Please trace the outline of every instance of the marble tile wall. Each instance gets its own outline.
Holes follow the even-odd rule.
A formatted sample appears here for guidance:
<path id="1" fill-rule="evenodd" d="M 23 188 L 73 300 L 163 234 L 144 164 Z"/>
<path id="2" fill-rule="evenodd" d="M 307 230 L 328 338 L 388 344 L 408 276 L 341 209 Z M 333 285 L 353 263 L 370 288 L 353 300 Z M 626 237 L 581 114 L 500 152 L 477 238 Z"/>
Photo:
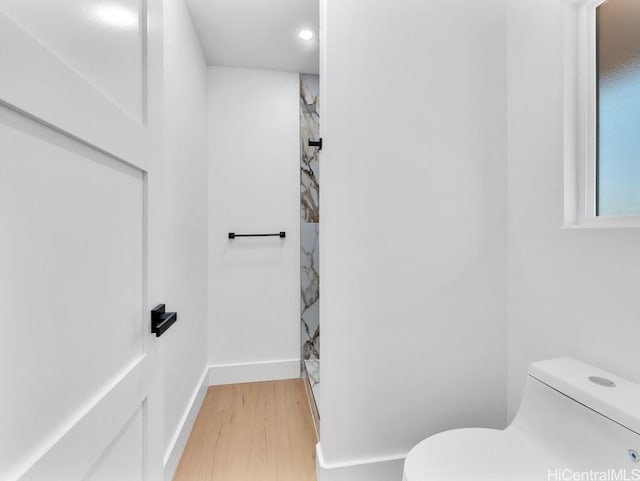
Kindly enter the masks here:
<path id="1" fill-rule="evenodd" d="M 303 74 L 300 77 L 300 101 L 301 173 L 300 177 L 301 187 L 301 347 L 302 359 L 318 359 L 320 338 L 319 319 L 319 166 L 318 148 L 308 146 L 308 139 L 317 140 L 319 137 L 319 76 Z"/>

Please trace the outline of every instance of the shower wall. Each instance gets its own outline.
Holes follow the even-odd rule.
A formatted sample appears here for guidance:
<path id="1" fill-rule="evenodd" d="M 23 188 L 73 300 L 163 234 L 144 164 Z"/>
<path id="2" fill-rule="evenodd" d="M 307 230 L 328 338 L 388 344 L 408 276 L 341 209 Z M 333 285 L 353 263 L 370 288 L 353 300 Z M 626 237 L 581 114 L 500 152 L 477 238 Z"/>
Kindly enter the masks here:
<path id="1" fill-rule="evenodd" d="M 301 161 L 300 166 L 301 202 L 301 359 L 319 359 L 320 332 L 319 323 L 319 156 L 319 149 L 315 147 L 309 147 L 309 139 L 317 140 L 319 136 L 319 76 L 303 74 L 300 77 L 300 137 Z"/>

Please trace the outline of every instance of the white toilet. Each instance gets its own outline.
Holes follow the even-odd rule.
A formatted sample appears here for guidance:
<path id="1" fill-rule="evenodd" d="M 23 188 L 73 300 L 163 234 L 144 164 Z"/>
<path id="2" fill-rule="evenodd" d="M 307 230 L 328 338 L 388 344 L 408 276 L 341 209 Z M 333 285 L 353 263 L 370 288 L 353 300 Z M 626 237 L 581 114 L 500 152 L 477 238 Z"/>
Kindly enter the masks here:
<path id="1" fill-rule="evenodd" d="M 517 416 L 511 425 L 504 430 L 486 429 L 462 429 L 444 432 L 426 439 L 414 447 L 405 460 L 403 481 L 560 481 L 577 479 L 640 480 L 640 386 L 602 370 L 572 359 L 562 358 L 534 363 L 530 366 L 523 398 Z"/>

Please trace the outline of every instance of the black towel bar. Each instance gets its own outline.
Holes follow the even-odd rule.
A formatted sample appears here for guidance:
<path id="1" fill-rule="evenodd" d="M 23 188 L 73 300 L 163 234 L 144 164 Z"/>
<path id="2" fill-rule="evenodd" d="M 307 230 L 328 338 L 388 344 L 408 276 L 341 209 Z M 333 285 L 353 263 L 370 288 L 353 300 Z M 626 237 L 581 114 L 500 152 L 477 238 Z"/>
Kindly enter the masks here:
<path id="1" fill-rule="evenodd" d="M 282 232 L 270 234 L 238 234 L 231 232 L 227 235 L 229 239 L 234 239 L 240 237 L 274 237 L 285 238 L 286 236 L 286 232 Z"/>

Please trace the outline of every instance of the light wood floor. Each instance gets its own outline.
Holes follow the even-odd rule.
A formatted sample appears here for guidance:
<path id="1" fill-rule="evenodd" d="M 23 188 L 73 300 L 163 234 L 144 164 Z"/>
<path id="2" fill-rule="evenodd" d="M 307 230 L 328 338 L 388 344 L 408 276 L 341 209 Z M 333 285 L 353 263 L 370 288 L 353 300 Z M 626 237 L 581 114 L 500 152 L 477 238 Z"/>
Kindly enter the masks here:
<path id="1" fill-rule="evenodd" d="M 316 436 L 302 379 L 210 387 L 198 416 L 174 477 L 174 481 L 316 481 L 315 450 Z"/>

